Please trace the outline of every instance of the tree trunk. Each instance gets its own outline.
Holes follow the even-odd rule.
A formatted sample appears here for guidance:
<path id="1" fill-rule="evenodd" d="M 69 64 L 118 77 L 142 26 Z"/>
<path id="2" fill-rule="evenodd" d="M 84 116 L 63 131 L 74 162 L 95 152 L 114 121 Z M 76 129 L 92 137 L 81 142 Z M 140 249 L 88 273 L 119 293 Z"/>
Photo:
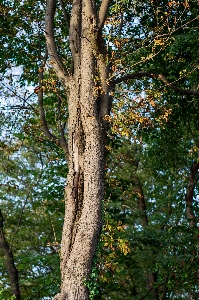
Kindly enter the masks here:
<path id="1" fill-rule="evenodd" d="M 135 184 L 134 188 L 138 198 L 138 207 L 140 214 L 140 216 L 141 224 L 143 228 L 148 227 L 149 224 L 148 219 L 146 207 L 146 204 L 143 189 L 140 181 L 138 177 L 136 175 L 134 178 L 134 184 Z M 147 287 L 149 292 L 152 291 L 154 296 L 154 300 L 159 300 L 159 295 L 158 290 L 155 286 L 155 285 L 157 281 L 157 273 L 149 273 L 148 271 L 147 276 Z"/>
<path id="2" fill-rule="evenodd" d="M 3 229 L 3 218 L 2 213 L 0 208 L 0 248 L 3 252 L 5 257 L 6 262 L 6 266 L 7 270 L 10 280 L 12 294 L 14 295 L 16 300 L 20 300 L 20 293 L 18 275 L 18 271 L 15 265 L 12 251 L 9 246 L 6 240 Z"/>
<path id="3" fill-rule="evenodd" d="M 54 60 L 54 67 L 61 82 L 62 81 L 67 91 L 69 117 L 68 122 L 68 165 L 69 169 L 65 192 L 65 217 L 62 237 L 61 256 L 61 292 L 53 298 L 56 300 L 85 300 L 89 298 L 88 290 L 84 283 L 89 276 L 96 247 L 102 224 L 101 208 L 104 191 L 105 147 L 107 125 L 104 119 L 108 111 L 108 90 L 105 57 L 105 52 L 102 40 L 101 30 L 99 26 L 100 21 L 94 12 L 94 7 L 89 6 L 90 1 L 82 0 L 78 0 L 74 1 L 70 20 L 70 45 L 73 59 L 72 66 L 73 68 L 72 73 L 68 74 L 61 62 L 56 51 L 53 38 L 52 21 L 55 11 L 55 1 L 49 0 L 47 4 L 46 21 L 46 38 L 48 50 L 52 60 Z"/>
<path id="4" fill-rule="evenodd" d="M 186 208 L 187 218 L 189 222 L 190 227 L 198 226 L 197 225 L 196 218 L 192 208 L 194 195 L 194 191 L 195 185 L 198 179 L 196 176 L 197 173 L 199 168 L 199 163 L 195 162 L 194 162 L 191 167 L 190 170 L 190 174 L 188 182 L 188 186 L 186 192 L 185 198 L 186 202 Z"/>
<path id="5" fill-rule="evenodd" d="M 67 184 L 65 192 L 66 200 L 66 204 L 65 219 L 63 231 L 62 242 L 61 268 L 62 280 L 62 285 L 61 290 L 67 295 L 67 299 L 88 299 L 88 294 L 87 288 L 83 285 L 84 280 L 88 278 L 92 264 L 92 260 L 96 247 L 102 223 L 101 218 L 101 205 L 104 189 L 104 184 L 103 180 L 104 174 L 104 132 L 99 118 L 95 112 L 92 116 L 86 114 L 87 110 L 82 107 L 86 103 L 85 94 L 81 92 L 82 97 L 79 98 L 79 103 L 73 104 L 69 108 L 69 135 L 68 139 L 69 151 L 69 171 L 67 179 Z"/>

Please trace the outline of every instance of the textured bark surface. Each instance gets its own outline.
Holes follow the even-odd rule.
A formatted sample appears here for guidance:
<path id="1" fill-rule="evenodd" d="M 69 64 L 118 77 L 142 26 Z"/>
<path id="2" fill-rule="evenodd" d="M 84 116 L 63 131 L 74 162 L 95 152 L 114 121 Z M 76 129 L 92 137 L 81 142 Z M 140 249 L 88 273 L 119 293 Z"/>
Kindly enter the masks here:
<path id="1" fill-rule="evenodd" d="M 4 234 L 3 225 L 4 225 L 2 213 L 0 208 L 0 248 L 4 254 L 5 258 L 6 266 L 10 280 L 12 294 L 15 295 L 15 299 L 18 300 L 20 300 L 20 291 L 19 286 L 18 271 L 15 265 L 12 251 L 9 246 L 7 242 Z"/>
<path id="2" fill-rule="evenodd" d="M 84 283 L 88 277 L 91 269 L 93 256 L 95 251 L 102 224 L 101 211 L 104 188 L 105 150 L 106 129 L 107 125 L 104 119 L 105 115 L 108 114 L 108 92 L 107 77 L 105 59 L 105 49 L 103 45 L 101 30 L 107 11 L 108 2 L 101 7 L 100 12 L 100 16 L 97 16 L 93 2 L 85 0 L 74 0 L 70 20 L 70 45 L 73 59 L 69 73 L 66 72 L 57 52 L 52 28 L 53 24 L 53 17 L 55 13 L 56 1 L 49 0 L 47 3 L 46 18 L 46 40 L 49 54 L 54 62 L 53 66 L 60 80 L 63 84 L 67 93 L 69 115 L 68 126 L 68 165 L 69 169 L 65 193 L 65 216 L 62 239 L 61 262 L 61 292 L 53 298 L 54 300 L 69 299 L 67 300 L 88 299 L 88 290 Z"/>

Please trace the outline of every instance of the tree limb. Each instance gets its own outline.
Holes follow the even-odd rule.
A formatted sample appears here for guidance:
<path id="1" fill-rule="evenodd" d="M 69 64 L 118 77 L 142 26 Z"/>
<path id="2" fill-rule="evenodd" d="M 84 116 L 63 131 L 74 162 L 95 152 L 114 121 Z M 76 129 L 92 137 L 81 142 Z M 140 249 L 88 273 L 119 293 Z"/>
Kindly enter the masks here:
<path id="1" fill-rule="evenodd" d="M 43 102 L 43 91 L 42 87 L 43 83 L 43 67 L 44 67 L 47 60 L 48 54 L 47 47 L 46 50 L 44 60 L 39 71 L 39 84 L 38 95 L 38 99 L 39 113 L 42 126 L 42 129 L 44 133 L 50 140 L 56 144 L 61 146 L 66 154 L 68 153 L 68 147 L 64 137 L 64 140 L 62 137 L 59 139 L 54 135 L 49 130 L 46 118 Z M 62 135 L 62 132 L 61 133 Z"/>
<path id="2" fill-rule="evenodd" d="M 115 86 L 117 84 L 124 82 L 128 80 L 133 79 L 144 77 L 148 77 L 152 78 L 156 77 L 155 74 L 153 74 L 149 72 L 138 72 L 140 73 L 135 73 L 127 74 L 121 77 L 119 77 L 110 81 L 110 86 Z"/>
<path id="3" fill-rule="evenodd" d="M 66 86 L 66 80 L 68 80 L 68 73 L 63 64 L 58 53 L 55 40 L 54 33 L 54 17 L 56 9 L 56 0 L 47 0 L 47 5 L 45 17 L 45 34 L 48 51 L 52 61 L 53 67 L 55 70 L 58 77 L 62 83 Z"/>
<path id="4" fill-rule="evenodd" d="M 169 83 L 169 82 L 162 74 L 158 74 L 160 75 L 157 75 L 157 78 L 161 80 L 165 85 L 172 89 L 184 94 L 187 94 L 195 96 L 199 96 L 199 92 L 190 90 L 185 90 L 187 89 L 180 88 L 177 86 L 171 83 Z"/>
<path id="5" fill-rule="evenodd" d="M 87 0 L 85 1 L 87 9 L 86 10 L 88 17 L 92 20 L 90 21 L 94 24 L 92 25 L 97 25 L 96 22 L 96 12 L 94 10 L 93 4 L 94 4 L 92 0 Z"/>
<path id="6" fill-rule="evenodd" d="M 70 16 L 67 11 L 66 12 L 65 6 L 63 2 L 63 0 L 59 0 L 60 4 L 61 5 L 64 16 L 67 26 L 67 27 L 69 31 L 70 25 Z"/>
<path id="7" fill-rule="evenodd" d="M 159 79 L 167 86 L 172 89 L 179 92 L 180 93 L 187 94 L 195 96 L 199 96 L 199 92 L 197 91 L 189 90 L 181 88 L 171 83 L 161 74 L 156 74 L 149 72 L 139 72 L 141 73 L 136 73 L 128 74 L 118 78 L 112 80 L 110 83 L 111 86 L 115 86 L 117 84 L 124 82 L 128 80 L 133 79 L 144 77 L 154 78 Z"/>
<path id="8" fill-rule="evenodd" d="M 81 44 L 80 40 L 81 34 L 81 28 L 80 24 L 81 14 L 81 4 L 80 0 L 73 0 L 71 13 L 70 22 L 70 30 L 69 34 L 70 40 L 69 38 L 70 43 L 70 47 L 73 61 L 72 61 L 70 73 L 72 73 L 73 75 L 74 70 L 77 71 L 75 67 L 80 65 L 80 54 Z"/>
<path id="9" fill-rule="evenodd" d="M 27 107 L 25 108 L 28 109 L 30 107 L 33 111 L 37 113 L 37 110 L 29 103 L 27 101 L 33 94 L 34 96 L 34 92 L 29 95 L 26 99 L 22 97 L 19 95 L 6 84 L 5 85 L 2 81 L 1 84 L 5 86 L 6 88 L 7 89 L 13 93 L 13 95 L 14 95 L 18 98 L 22 100 L 23 102 L 27 103 L 29 107 Z M 14 107 L 12 108 L 17 108 L 17 104 L 16 106 L 9 106 L 10 108 Z M 26 106 L 21 107 L 24 109 L 25 107 Z M 2 108 L 3 110 L 3 107 Z"/>
<path id="10" fill-rule="evenodd" d="M 111 0 L 102 0 L 102 1 L 99 12 L 99 28 L 102 28 L 105 22 L 108 12 L 110 6 Z"/>
<path id="11" fill-rule="evenodd" d="M 55 135 L 51 133 L 48 127 L 46 119 L 45 112 L 43 104 L 43 91 L 41 87 L 38 93 L 38 100 L 39 110 L 40 118 L 42 126 L 43 131 L 47 138 L 56 144 L 61 146 L 67 155 L 68 151 L 68 147 L 65 141 L 65 138 L 64 141 L 61 137 L 61 139 L 58 139 Z"/>

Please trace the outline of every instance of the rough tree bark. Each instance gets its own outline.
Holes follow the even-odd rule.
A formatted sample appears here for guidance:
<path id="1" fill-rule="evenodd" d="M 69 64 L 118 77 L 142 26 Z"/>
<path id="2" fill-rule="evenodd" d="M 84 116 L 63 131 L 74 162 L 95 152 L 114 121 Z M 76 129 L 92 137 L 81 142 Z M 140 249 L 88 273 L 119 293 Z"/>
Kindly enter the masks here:
<path id="1" fill-rule="evenodd" d="M 3 226 L 4 225 L 2 211 L 1 213 L 1 208 L 0 211 L 0 248 L 3 252 L 5 257 L 6 267 L 10 280 L 12 294 L 15 295 L 15 299 L 18 300 L 20 300 L 20 293 L 19 284 L 18 271 L 15 265 L 14 260 L 13 254 L 11 249 L 10 249 L 9 245 L 6 240 L 4 233 Z"/>
<path id="2" fill-rule="evenodd" d="M 72 300 L 79 299 L 88 299 L 88 291 L 84 281 L 88 278 L 92 264 L 92 260 L 96 247 L 102 224 L 101 215 L 101 206 L 104 189 L 105 145 L 107 126 L 105 118 L 108 113 L 108 91 L 106 59 L 106 55 L 102 37 L 102 27 L 104 23 L 109 5 L 109 1 L 103 1 L 97 15 L 95 6 L 93 2 L 89 0 L 74 0 L 70 20 L 70 27 L 69 31 L 70 39 L 70 46 L 72 54 L 72 62 L 70 71 L 66 70 L 57 52 L 53 29 L 53 23 L 56 6 L 56 1 L 52 0 L 48 0 L 47 4 L 45 24 L 46 40 L 48 51 L 55 70 L 60 81 L 62 82 L 67 94 L 69 116 L 68 125 L 68 148 L 67 152 L 69 169 L 65 194 L 66 206 L 62 240 L 61 263 L 61 274 L 62 278 L 61 287 L 61 292 L 53 298 L 57 300 L 64 299 Z M 41 117 L 43 128 L 46 129 L 45 116 Z M 47 129 L 47 133 L 51 139 L 55 140 L 51 134 Z M 42 104 L 40 101 L 40 116 L 42 111 Z M 42 91 L 37 95 L 41 98 Z M 59 139 L 56 143 L 60 144 Z"/>

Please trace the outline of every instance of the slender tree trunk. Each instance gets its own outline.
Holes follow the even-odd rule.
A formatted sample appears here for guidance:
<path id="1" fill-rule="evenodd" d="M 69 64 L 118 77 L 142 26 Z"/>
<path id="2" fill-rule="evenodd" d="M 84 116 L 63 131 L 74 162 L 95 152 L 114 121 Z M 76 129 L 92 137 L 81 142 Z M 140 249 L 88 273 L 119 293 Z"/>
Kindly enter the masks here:
<path id="1" fill-rule="evenodd" d="M 6 240 L 3 229 L 3 218 L 2 213 L 0 208 L 0 248 L 3 252 L 5 257 L 6 263 L 7 272 L 8 272 L 10 280 L 12 294 L 14 295 L 16 300 L 20 300 L 20 291 L 19 286 L 18 271 L 15 265 L 12 251 L 9 246 Z"/>
<path id="2" fill-rule="evenodd" d="M 144 194 L 142 186 L 138 177 L 136 177 L 134 178 L 135 186 L 135 190 L 137 194 L 138 198 L 138 208 L 140 212 L 141 225 L 144 227 L 148 227 L 148 218 L 146 210 L 146 206 Z M 157 273 L 149 273 L 148 271 L 147 278 L 148 276 L 147 281 L 148 290 L 153 292 L 154 296 L 154 300 L 159 300 L 159 296 L 158 289 L 154 287 L 157 281 Z"/>
<path id="3" fill-rule="evenodd" d="M 195 185 L 198 179 L 196 176 L 197 173 L 199 168 L 199 163 L 194 162 L 191 167 L 190 170 L 190 174 L 188 182 L 188 185 L 185 197 L 186 201 L 186 208 L 187 218 L 189 222 L 190 227 L 192 227 L 196 226 L 196 218 L 192 207 L 193 203 L 194 191 Z"/>
<path id="4" fill-rule="evenodd" d="M 141 184 L 139 180 L 140 179 L 136 177 L 135 180 L 136 183 L 135 190 L 137 194 L 138 198 L 138 207 L 140 214 L 141 224 L 143 227 L 147 227 L 148 225 L 148 217 L 146 211 L 146 206 L 143 190 Z"/>

